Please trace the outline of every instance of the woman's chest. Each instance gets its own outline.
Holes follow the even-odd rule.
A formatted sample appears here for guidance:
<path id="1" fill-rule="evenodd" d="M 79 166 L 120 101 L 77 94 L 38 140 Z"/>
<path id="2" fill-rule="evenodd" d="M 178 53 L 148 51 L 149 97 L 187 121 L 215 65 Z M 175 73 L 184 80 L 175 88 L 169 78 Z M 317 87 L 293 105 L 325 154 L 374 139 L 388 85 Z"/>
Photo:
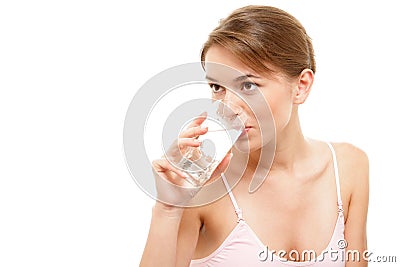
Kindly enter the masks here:
<path id="1" fill-rule="evenodd" d="M 242 212 L 244 219 L 259 240 L 266 246 L 274 250 L 295 251 L 314 250 L 318 253 L 325 249 L 331 238 L 338 218 L 337 199 L 335 185 L 330 183 L 324 184 L 322 183 L 311 188 L 303 187 L 304 188 L 286 186 L 281 188 L 273 186 L 251 195 L 239 187 L 233 190 L 234 198 Z M 203 226 L 199 236 L 196 255 L 206 256 L 220 246 L 229 235 L 237 224 L 237 217 L 231 198 L 227 196 L 207 208 L 208 211 L 203 218 Z"/>

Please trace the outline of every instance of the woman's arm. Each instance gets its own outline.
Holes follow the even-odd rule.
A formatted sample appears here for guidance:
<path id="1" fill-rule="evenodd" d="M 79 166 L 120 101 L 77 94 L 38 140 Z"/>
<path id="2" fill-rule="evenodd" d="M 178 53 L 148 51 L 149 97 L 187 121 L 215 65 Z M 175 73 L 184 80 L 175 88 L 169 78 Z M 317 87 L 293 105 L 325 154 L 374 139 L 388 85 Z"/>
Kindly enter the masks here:
<path id="1" fill-rule="evenodd" d="M 159 202 L 156 202 L 153 211 L 149 234 L 140 265 L 141 267 L 154 266 L 164 266 L 168 267 L 183 266 L 188 266 L 197 243 L 198 234 L 201 224 L 200 219 L 195 209 L 187 208 L 169 207 Z"/>
<path id="2" fill-rule="evenodd" d="M 361 266 L 367 266 L 368 262 L 363 259 L 363 254 L 367 249 L 367 242 L 366 227 L 369 193 L 369 164 L 367 156 L 363 151 L 351 145 L 345 144 L 342 148 L 342 166 L 344 167 L 345 175 L 344 179 L 346 179 L 345 184 L 348 188 L 350 193 L 348 209 L 348 213 L 345 225 L 345 238 L 347 242 L 346 254 L 347 258 L 346 267 Z"/>
<path id="3" fill-rule="evenodd" d="M 188 266 L 196 245 L 201 222 L 195 208 L 183 208 L 200 189 L 197 187 L 192 187 L 185 179 L 186 174 L 181 170 L 174 167 L 165 156 L 160 159 L 155 160 L 152 164 L 156 187 L 158 200 L 153 208 L 151 222 L 148 237 L 142 257 L 140 266 L 144 267 L 153 266 L 157 267 L 162 266 L 170 267 L 181 266 Z M 167 156 L 172 159 L 177 155 L 183 155 L 187 148 L 201 146 L 196 137 L 205 133 L 209 130 L 200 126 L 207 117 L 202 113 L 199 117 L 192 121 L 167 150 Z M 223 161 L 225 167 L 229 161 Z"/>

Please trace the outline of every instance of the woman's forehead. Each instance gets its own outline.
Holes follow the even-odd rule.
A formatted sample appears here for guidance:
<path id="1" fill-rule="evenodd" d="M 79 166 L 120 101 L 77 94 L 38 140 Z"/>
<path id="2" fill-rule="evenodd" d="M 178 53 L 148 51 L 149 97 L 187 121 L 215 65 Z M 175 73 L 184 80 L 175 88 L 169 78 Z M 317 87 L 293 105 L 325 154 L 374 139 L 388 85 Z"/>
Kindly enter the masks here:
<path id="1" fill-rule="evenodd" d="M 204 68 L 206 72 L 206 76 L 209 78 L 215 78 L 232 81 L 237 80 L 240 78 L 246 77 L 249 79 L 280 79 L 284 74 L 275 67 L 267 63 L 265 63 L 270 71 L 266 71 L 262 72 L 255 70 L 251 68 L 243 62 L 236 56 L 223 46 L 219 45 L 212 45 L 208 50 L 205 56 Z M 262 67 L 260 65 L 260 70 Z"/>
<path id="2" fill-rule="evenodd" d="M 236 74 L 241 73 L 251 73 L 256 74 L 255 71 L 250 69 L 246 64 L 241 61 L 233 54 L 227 49 L 219 45 L 212 45 L 208 50 L 205 57 L 205 69 L 208 74 L 209 72 L 222 71 L 224 68 L 221 66 L 225 66 L 225 72 L 229 72 L 227 71 L 231 68 L 231 72 L 236 72 Z"/>

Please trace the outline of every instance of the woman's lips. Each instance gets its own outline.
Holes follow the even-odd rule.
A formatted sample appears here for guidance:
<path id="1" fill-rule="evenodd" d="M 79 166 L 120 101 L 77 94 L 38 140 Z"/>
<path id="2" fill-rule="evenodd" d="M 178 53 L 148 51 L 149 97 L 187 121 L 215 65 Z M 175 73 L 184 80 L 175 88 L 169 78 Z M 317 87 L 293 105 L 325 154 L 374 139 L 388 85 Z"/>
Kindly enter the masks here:
<path id="1" fill-rule="evenodd" d="M 245 127 L 242 132 L 240 136 L 242 136 L 247 135 L 247 134 L 252 127 L 248 126 L 245 126 Z"/>

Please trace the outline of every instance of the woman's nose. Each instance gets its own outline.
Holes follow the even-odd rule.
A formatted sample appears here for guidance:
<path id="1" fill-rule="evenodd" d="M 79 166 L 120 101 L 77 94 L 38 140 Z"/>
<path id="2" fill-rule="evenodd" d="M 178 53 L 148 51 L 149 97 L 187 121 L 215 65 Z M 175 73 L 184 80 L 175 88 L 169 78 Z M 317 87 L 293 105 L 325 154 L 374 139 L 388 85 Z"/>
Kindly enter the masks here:
<path id="1" fill-rule="evenodd" d="M 224 118 L 229 120 L 234 119 L 239 115 L 241 114 L 243 110 L 241 106 L 243 102 L 240 98 L 230 91 L 229 93 L 226 93 L 224 99 L 221 100 L 218 109 L 218 114 Z"/>
<path id="2" fill-rule="evenodd" d="M 243 104 L 243 100 L 233 92 L 229 90 L 226 90 L 225 96 L 223 100 L 221 101 L 224 103 L 224 107 L 229 110 L 227 111 L 230 112 L 231 112 L 237 115 L 238 114 L 242 111 L 241 105 Z"/>

